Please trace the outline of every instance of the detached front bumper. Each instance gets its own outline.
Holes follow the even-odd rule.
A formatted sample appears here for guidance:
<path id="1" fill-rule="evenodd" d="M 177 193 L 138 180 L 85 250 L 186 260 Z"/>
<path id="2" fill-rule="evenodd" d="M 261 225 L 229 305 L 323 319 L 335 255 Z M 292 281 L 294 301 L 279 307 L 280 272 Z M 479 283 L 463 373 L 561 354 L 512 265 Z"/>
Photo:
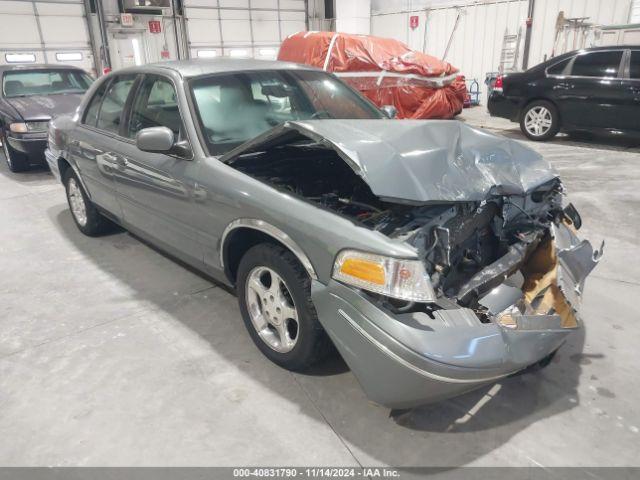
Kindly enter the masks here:
<path id="1" fill-rule="evenodd" d="M 22 134 L 12 133 L 7 136 L 7 141 L 12 148 L 28 156 L 30 163 L 44 165 L 45 163 L 44 152 L 47 146 L 47 132 L 39 132 L 37 133 L 28 133 Z"/>
<path id="2" fill-rule="evenodd" d="M 514 314 L 513 324 L 505 326 L 493 320 L 484 324 L 472 309 L 460 308 L 435 310 L 432 316 L 422 312 L 394 314 L 379 307 L 365 293 L 332 280 L 326 286 L 316 280 L 312 285 L 312 298 L 324 327 L 370 399 L 389 408 L 407 408 L 438 401 L 464 393 L 516 372 L 540 361 L 558 349 L 572 331 L 580 327 L 578 322 L 568 326 L 558 314 Z M 579 298 L 585 277 L 598 260 L 589 243 L 571 240 L 576 237 L 562 225 L 562 233 L 557 233 L 556 246 L 558 253 L 558 278 L 565 290 L 572 281 L 571 292 L 566 292 L 574 307 Z"/>

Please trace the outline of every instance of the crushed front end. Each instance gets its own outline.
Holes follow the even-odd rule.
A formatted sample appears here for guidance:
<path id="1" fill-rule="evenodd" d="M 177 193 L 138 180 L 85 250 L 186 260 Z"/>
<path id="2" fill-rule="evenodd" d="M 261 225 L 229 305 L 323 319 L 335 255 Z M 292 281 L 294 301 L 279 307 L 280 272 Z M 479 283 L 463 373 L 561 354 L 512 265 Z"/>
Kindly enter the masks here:
<path id="1" fill-rule="evenodd" d="M 429 276 L 435 297 L 433 302 L 414 302 L 395 299 L 362 290 L 357 291 L 333 280 L 327 287 L 315 285 L 313 297 L 323 323 L 370 398 L 388 407 L 403 408 L 436 401 L 463 393 L 549 359 L 562 344 L 571 331 L 579 328 L 578 309 L 586 277 L 598 262 L 602 249 L 595 251 L 588 241 L 579 239 L 577 233 L 581 220 L 573 206 L 562 207 L 562 185 L 555 179 L 524 195 L 495 194 L 480 202 L 445 203 L 402 209 L 402 226 L 390 217 L 377 226 L 389 236 L 415 246 Z"/>
<path id="2" fill-rule="evenodd" d="M 347 232 L 326 231 L 320 252 L 336 253 L 331 277 L 312 281 L 312 298 L 321 323 L 371 399 L 392 408 L 403 408 L 437 401 L 471 390 L 541 362 L 546 362 L 579 325 L 577 310 L 586 278 L 602 254 L 576 235 L 582 223 L 573 205 L 563 206 L 563 186 L 551 167 L 539 154 L 517 142 L 474 129 L 457 122 L 421 121 L 350 121 L 326 120 L 282 125 L 228 154 L 223 162 L 287 194 L 351 220 L 354 227 Z M 349 239 L 362 233 L 363 228 L 384 236 L 387 247 L 367 250 Z M 413 255 L 400 258 L 392 253 L 396 245 L 409 246 Z"/>

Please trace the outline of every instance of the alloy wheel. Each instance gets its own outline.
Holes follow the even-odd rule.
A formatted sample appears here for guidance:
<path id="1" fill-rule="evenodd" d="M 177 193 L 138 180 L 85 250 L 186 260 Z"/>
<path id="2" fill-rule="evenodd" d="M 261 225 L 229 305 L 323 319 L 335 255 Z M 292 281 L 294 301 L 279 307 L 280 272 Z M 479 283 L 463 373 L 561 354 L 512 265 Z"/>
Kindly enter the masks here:
<path id="1" fill-rule="evenodd" d="M 68 184 L 68 197 L 71 210 L 76 220 L 81 226 L 85 226 L 87 222 L 87 213 L 86 206 L 82 192 L 75 178 L 70 178 Z"/>
<path id="2" fill-rule="evenodd" d="M 261 339 L 272 349 L 280 353 L 286 353 L 292 350 L 297 343 L 299 327 L 298 313 L 288 287 L 282 278 L 271 268 L 260 266 L 251 270 L 246 281 L 246 303 L 253 326 Z"/>
<path id="3" fill-rule="evenodd" d="M 538 105 L 528 110 L 525 115 L 524 124 L 525 128 L 529 134 L 535 137 L 539 137 L 548 133 L 552 126 L 552 114 L 546 107 Z"/>

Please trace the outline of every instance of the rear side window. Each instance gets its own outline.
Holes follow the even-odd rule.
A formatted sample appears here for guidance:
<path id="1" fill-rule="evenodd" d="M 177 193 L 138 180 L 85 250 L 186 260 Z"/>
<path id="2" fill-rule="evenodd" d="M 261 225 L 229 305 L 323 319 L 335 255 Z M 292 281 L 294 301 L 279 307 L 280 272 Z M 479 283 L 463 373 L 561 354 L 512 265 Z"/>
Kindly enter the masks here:
<path id="1" fill-rule="evenodd" d="M 135 80 L 135 75 L 126 75 L 114 79 L 110 84 L 107 90 L 98 115 L 97 128 L 113 133 L 119 133 L 122 114 L 127 98 Z"/>
<path id="2" fill-rule="evenodd" d="M 102 83 L 90 101 L 88 106 L 85 111 L 83 122 L 84 124 L 92 126 L 96 126 L 99 109 L 106 90 L 106 87 L 109 81 Z"/>
<path id="3" fill-rule="evenodd" d="M 550 75 L 561 75 L 563 74 L 565 69 L 569 63 L 571 59 L 571 58 L 564 60 L 554 65 L 553 65 L 547 69 L 547 73 Z"/>
<path id="4" fill-rule="evenodd" d="M 577 56 L 573 65 L 571 75 L 576 76 L 599 77 L 617 77 L 623 51 L 604 51 L 602 52 L 593 52 Z"/>
<path id="5" fill-rule="evenodd" d="M 636 50 L 631 52 L 630 71 L 630 77 L 636 79 L 640 79 L 640 50 Z"/>

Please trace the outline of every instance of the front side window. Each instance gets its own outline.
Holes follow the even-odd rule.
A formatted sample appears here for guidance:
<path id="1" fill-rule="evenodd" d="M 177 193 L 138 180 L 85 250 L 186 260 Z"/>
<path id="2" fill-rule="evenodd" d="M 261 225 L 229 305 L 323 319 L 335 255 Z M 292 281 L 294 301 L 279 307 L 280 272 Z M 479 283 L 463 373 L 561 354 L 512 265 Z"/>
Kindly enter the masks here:
<path id="1" fill-rule="evenodd" d="M 147 75 L 136 95 L 133 105 L 127 136 L 131 138 L 135 137 L 136 133 L 142 129 L 157 126 L 163 126 L 172 130 L 178 140 L 182 129 L 182 124 L 177 101 L 175 88 L 169 80 L 159 76 L 153 75 Z"/>
<path id="2" fill-rule="evenodd" d="M 322 72 L 308 71 L 282 70 L 247 72 L 208 76 L 191 81 L 191 88 L 201 127 L 210 153 L 214 155 L 222 154 L 273 127 L 288 120 L 331 119 L 379 119 L 384 118 L 379 110 L 332 75 Z"/>
<path id="3" fill-rule="evenodd" d="M 128 96 L 135 80 L 135 75 L 126 75 L 117 77 L 109 84 L 99 110 L 97 122 L 97 128 L 113 133 L 118 134 L 120 129 L 122 113 Z"/>
<path id="4" fill-rule="evenodd" d="M 604 51 L 602 52 L 594 52 L 578 55 L 574 62 L 571 73 L 572 76 L 601 77 L 617 77 L 623 51 Z"/>
<path id="5" fill-rule="evenodd" d="M 631 52 L 630 63 L 630 77 L 634 79 L 640 79 L 640 50 L 635 50 Z"/>
<path id="6" fill-rule="evenodd" d="M 48 95 L 78 93 L 83 93 L 88 89 L 92 82 L 91 77 L 83 72 L 75 70 L 23 70 L 19 71 L 9 71 L 4 73 L 3 80 L 3 92 L 6 97 L 16 97 L 40 95 Z"/>

